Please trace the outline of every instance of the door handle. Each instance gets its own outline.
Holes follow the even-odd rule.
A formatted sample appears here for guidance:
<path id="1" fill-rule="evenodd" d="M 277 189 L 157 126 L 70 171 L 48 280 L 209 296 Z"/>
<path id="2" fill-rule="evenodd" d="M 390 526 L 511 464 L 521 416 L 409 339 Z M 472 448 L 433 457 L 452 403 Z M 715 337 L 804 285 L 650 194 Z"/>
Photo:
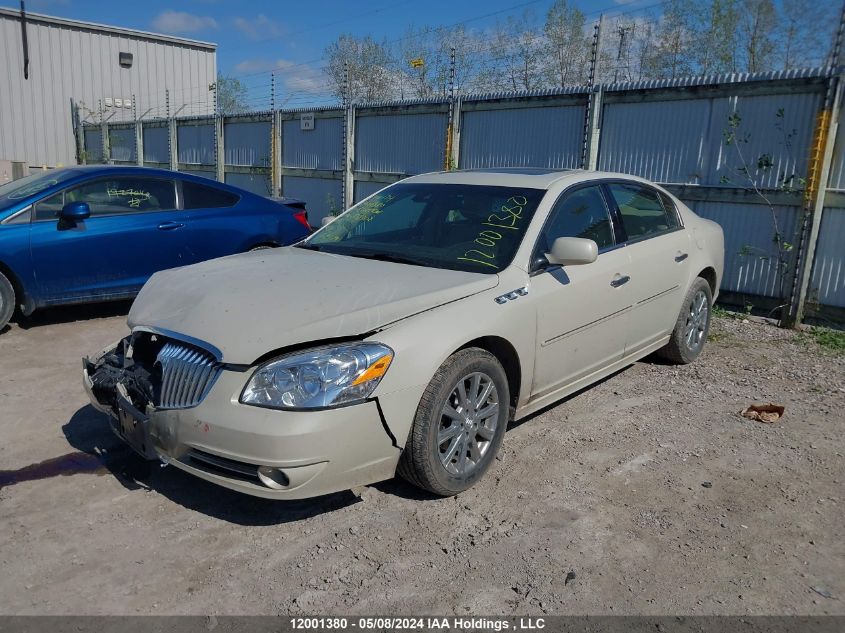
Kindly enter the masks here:
<path id="1" fill-rule="evenodd" d="M 630 281 L 630 276 L 626 275 L 622 275 L 616 274 L 609 284 L 613 287 L 617 287 L 621 286 Z"/>
<path id="2" fill-rule="evenodd" d="M 158 225 L 158 230 L 174 230 L 182 227 L 185 225 L 182 223 L 169 221 L 167 222 L 163 222 Z"/>
<path id="3" fill-rule="evenodd" d="M 679 252 L 678 253 L 675 257 L 675 261 L 679 263 L 683 261 L 688 258 L 688 254 Z"/>

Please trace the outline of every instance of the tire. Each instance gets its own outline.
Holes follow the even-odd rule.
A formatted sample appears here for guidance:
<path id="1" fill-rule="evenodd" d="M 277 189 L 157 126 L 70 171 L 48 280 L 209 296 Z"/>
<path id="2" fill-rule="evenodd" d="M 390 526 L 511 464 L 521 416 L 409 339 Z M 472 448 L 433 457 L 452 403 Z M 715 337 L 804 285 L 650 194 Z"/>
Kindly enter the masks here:
<path id="1" fill-rule="evenodd" d="M 702 278 L 698 277 L 692 283 L 684 300 L 682 307 L 671 336 L 669 343 L 658 351 L 658 355 L 676 364 L 687 364 L 693 362 L 700 354 L 704 347 L 708 335 L 711 317 L 712 293 L 709 283 Z"/>
<path id="2" fill-rule="evenodd" d="M 0 273 L 0 331 L 6 326 L 11 318 L 15 308 L 15 294 L 13 286 L 6 276 Z"/>
<path id="3" fill-rule="evenodd" d="M 453 496 L 471 487 L 486 473 L 501 445 L 508 421 L 510 397 L 507 377 L 501 365 L 493 355 L 481 348 L 467 348 L 459 351 L 449 357 L 437 371 L 423 394 L 397 470 L 401 477 L 416 486 L 440 496 Z M 470 401 L 467 407 L 461 400 L 459 389 L 461 382 Z M 445 412 L 447 404 L 452 415 Z M 464 411 L 471 411 L 469 416 L 464 415 Z"/>

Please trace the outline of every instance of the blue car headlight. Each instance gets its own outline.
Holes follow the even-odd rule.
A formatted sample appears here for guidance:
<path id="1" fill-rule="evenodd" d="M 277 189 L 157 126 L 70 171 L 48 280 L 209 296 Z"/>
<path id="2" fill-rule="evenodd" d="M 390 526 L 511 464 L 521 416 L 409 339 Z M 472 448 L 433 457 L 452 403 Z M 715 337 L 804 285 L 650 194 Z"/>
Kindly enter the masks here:
<path id="1" fill-rule="evenodd" d="M 263 364 L 255 371 L 241 394 L 240 403 L 278 409 L 312 409 L 332 407 L 363 401 L 371 395 L 386 372 L 393 358 L 392 349 L 380 343 L 358 342 L 320 347 L 280 357 Z"/>

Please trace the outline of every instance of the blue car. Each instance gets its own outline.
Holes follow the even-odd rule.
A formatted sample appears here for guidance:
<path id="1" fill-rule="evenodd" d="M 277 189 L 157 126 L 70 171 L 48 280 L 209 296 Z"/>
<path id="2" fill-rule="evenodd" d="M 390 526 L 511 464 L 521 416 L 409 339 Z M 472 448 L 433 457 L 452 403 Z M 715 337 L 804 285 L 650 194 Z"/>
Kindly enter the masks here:
<path id="1" fill-rule="evenodd" d="M 82 166 L 43 172 L 0 185 L 0 331 L 8 322 L 17 304 L 25 316 L 40 308 L 53 305 L 132 298 L 154 272 L 236 253 L 297 242 L 312 231 L 302 201 L 272 200 L 231 186 L 182 173 L 142 167 Z"/>

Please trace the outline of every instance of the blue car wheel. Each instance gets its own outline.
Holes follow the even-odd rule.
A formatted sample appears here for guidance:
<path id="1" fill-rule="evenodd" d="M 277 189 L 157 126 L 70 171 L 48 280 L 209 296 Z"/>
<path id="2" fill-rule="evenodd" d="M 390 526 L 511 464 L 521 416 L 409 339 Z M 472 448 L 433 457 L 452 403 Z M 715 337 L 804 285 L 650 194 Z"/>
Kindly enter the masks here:
<path id="1" fill-rule="evenodd" d="M 13 313 L 15 304 L 15 296 L 14 289 L 9 280 L 0 272 L 0 331 L 4 328 L 9 321 Z"/>

